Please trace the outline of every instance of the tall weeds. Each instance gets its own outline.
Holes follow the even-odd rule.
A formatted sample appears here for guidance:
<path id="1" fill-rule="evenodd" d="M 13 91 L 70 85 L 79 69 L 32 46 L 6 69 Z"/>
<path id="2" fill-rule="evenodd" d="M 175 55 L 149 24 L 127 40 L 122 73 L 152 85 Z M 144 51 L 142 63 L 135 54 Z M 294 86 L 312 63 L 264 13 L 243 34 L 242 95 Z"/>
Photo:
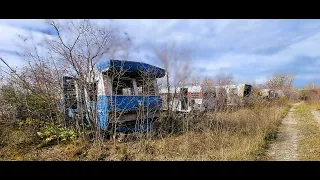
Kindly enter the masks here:
<path id="1" fill-rule="evenodd" d="M 89 159 L 101 160 L 101 156 L 105 160 L 197 160 L 257 160 L 263 157 L 264 151 L 268 144 L 275 136 L 277 132 L 277 128 L 288 111 L 290 107 L 286 101 L 269 102 L 261 101 L 261 105 L 256 105 L 252 107 L 243 108 L 233 112 L 212 112 L 202 116 L 182 117 L 174 119 L 176 121 L 175 125 L 176 133 L 166 133 L 163 131 L 150 138 L 146 138 L 140 137 L 139 139 L 113 145 L 106 143 L 102 143 L 100 147 L 103 145 L 107 147 L 100 151 L 91 152 Z M 186 127 L 188 122 L 188 128 Z"/>
<path id="2" fill-rule="evenodd" d="M 133 138 L 123 142 L 118 142 L 115 144 L 111 141 L 101 139 L 93 141 L 81 138 L 68 143 L 59 143 L 50 147 L 36 148 L 37 142 L 32 150 L 36 150 L 38 155 L 34 155 L 31 151 L 27 151 L 16 154 L 8 153 L 22 145 L 19 142 L 15 143 L 11 142 L 12 145 L 2 150 L 2 159 L 31 160 L 114 160 L 198 160 L 257 160 L 264 156 L 264 150 L 267 146 L 269 141 L 275 137 L 278 125 L 289 109 L 286 100 L 269 101 L 259 100 L 254 105 L 234 110 L 223 110 L 212 112 L 208 112 L 202 115 L 197 114 L 176 116 L 171 119 L 163 118 L 160 119 L 160 131 L 152 132 L 147 138 L 144 134 L 136 133 Z M 20 135 L 17 139 L 25 137 Z M 60 156 L 54 156 L 57 152 Z M 173 127 L 176 131 L 171 131 Z M 38 145 L 42 142 L 38 140 Z M 175 122 L 171 124 L 170 120 Z M 12 133 L 17 133 L 13 130 Z M 20 140 L 25 142 L 27 140 Z M 165 120 L 170 122 L 164 122 Z"/>

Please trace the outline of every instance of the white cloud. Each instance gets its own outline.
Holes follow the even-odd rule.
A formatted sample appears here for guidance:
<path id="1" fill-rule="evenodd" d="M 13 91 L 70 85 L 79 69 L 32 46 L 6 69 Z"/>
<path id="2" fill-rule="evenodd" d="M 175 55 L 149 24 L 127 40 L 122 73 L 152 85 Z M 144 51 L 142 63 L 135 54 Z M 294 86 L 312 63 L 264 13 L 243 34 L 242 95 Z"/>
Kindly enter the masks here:
<path id="1" fill-rule="evenodd" d="M 295 60 L 295 57 L 305 55 L 312 57 L 320 57 L 320 52 L 315 44 L 320 44 L 320 32 L 302 41 L 293 44 L 285 48 L 281 51 L 277 53 L 269 55 L 262 55 L 250 53 L 235 53 L 231 52 L 224 55 L 218 58 L 212 59 L 202 59 L 198 61 L 203 63 L 198 63 L 198 67 L 204 67 L 211 70 L 217 70 L 221 68 L 233 68 L 231 69 L 247 68 L 251 70 L 261 70 L 272 69 L 280 66 L 284 64 L 287 64 Z M 308 67 L 313 69 L 314 67 Z"/>
<path id="2" fill-rule="evenodd" d="M 18 68 L 23 64 L 23 60 L 18 56 L 13 54 L 4 53 L 0 53 L 0 57 L 2 57 L 10 67 L 17 69 Z M 4 63 L 3 65 L 3 62 L 0 62 L 0 66 L 6 67 Z"/>
<path id="3" fill-rule="evenodd" d="M 28 41 L 23 41 L 24 38 L 19 38 L 20 35 L 26 37 L 31 37 L 32 34 L 33 39 L 35 42 L 39 42 L 40 39 L 44 37 L 49 37 L 49 36 L 44 34 L 44 33 L 24 29 L 0 24 L 0 34 L 4 34 L 2 35 L 0 35 L 0 50 L 10 51 L 14 52 L 19 51 L 19 44 L 25 44 L 30 42 L 31 43 L 28 39 Z"/>
<path id="4" fill-rule="evenodd" d="M 33 29 L 44 29 L 48 26 L 47 25 L 44 19 L 0 19 L 0 24 L 9 26 L 22 28 Z"/>
<path id="5" fill-rule="evenodd" d="M 135 44 L 141 47 L 139 52 L 134 52 L 131 57 L 134 60 L 148 62 L 152 54 L 149 47 L 161 43 L 170 43 L 175 41 L 177 45 L 188 47 L 195 61 L 196 67 L 207 69 L 201 74 L 214 74 L 220 70 L 229 70 L 240 76 L 237 72 L 241 73 L 248 71 L 247 77 L 241 77 L 238 79 L 245 79 L 249 78 L 256 79 L 257 82 L 263 82 L 269 74 L 266 74 L 265 71 L 271 72 L 279 67 L 293 63 L 298 56 L 319 57 L 320 53 L 317 46 L 320 42 L 320 20 L 261 20 L 257 19 L 251 20 L 232 20 L 228 19 L 216 20 L 199 20 L 155 19 L 145 19 L 141 20 L 137 19 L 131 19 L 101 20 L 93 20 L 101 25 L 106 26 L 111 23 L 119 27 L 119 30 L 127 32 L 132 38 Z M 13 42 L 17 34 L 25 34 L 31 32 L 25 29 L 46 29 L 44 20 L 0 20 L 0 49 L 10 51 L 16 50 L 16 46 Z M 312 67 L 307 65 L 303 70 L 317 70 L 320 64 Z M 302 79 L 306 79 L 309 75 L 297 76 Z M 42 34 L 39 32 L 35 32 L 36 36 Z"/>
<path id="6" fill-rule="evenodd" d="M 4 34 L 0 36 L 0 49 L 10 51 L 15 51 L 16 49 L 16 44 L 13 43 L 18 40 L 18 34 L 26 34 L 28 31 L 17 28 L 4 25 L 0 25 L 0 34 Z"/>

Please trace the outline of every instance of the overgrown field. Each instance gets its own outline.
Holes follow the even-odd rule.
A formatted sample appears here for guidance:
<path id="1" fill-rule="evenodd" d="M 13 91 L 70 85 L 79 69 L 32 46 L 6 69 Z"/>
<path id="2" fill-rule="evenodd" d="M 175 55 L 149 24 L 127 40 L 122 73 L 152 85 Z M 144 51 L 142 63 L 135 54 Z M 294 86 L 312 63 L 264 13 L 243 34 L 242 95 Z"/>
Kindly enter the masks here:
<path id="1" fill-rule="evenodd" d="M 40 133 L 35 121 L 20 124 L 14 123 L 9 124 L 5 123 L 1 123 L 0 134 L 0 159 L 3 160 L 258 160 L 263 159 L 264 151 L 270 141 L 275 137 L 277 130 L 282 118 L 286 115 L 290 107 L 285 101 L 281 103 L 267 104 L 262 104 L 240 109 L 232 112 L 221 112 L 209 113 L 199 118 L 190 118 L 188 124 L 190 128 L 180 133 L 169 134 L 165 134 L 161 136 L 143 137 L 133 140 L 119 143 L 112 140 L 93 140 L 78 134 L 72 130 L 61 127 L 46 125 L 45 124 Z"/>

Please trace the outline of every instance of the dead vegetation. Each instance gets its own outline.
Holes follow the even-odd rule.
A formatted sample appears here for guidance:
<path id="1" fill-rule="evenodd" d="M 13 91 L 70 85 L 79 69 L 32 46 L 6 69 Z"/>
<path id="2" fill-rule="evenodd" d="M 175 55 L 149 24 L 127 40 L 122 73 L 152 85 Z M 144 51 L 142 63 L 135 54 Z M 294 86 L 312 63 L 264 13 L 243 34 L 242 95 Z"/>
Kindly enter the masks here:
<path id="1" fill-rule="evenodd" d="M 319 132 L 320 128 L 318 124 L 312 115 L 311 110 L 312 108 L 313 110 L 316 106 L 316 109 L 319 102 L 313 102 L 310 104 L 304 103 L 297 108 L 296 111 L 296 115 L 298 123 L 299 134 L 300 136 L 298 149 L 299 151 L 299 159 L 302 160 L 320 160 L 320 136 Z"/>
<path id="2" fill-rule="evenodd" d="M 287 112 L 290 107 L 285 104 L 280 103 L 267 106 L 263 105 L 250 108 L 241 109 L 234 112 L 219 112 L 215 114 L 210 114 L 200 119 L 190 120 L 191 127 L 188 132 L 177 134 L 168 134 L 160 136 L 156 136 L 114 144 L 110 141 L 89 140 L 81 138 L 65 143 L 61 142 L 55 145 L 39 147 L 40 140 L 33 129 L 27 126 L 22 129 L 17 126 L 12 125 L 7 132 L 2 132 L 2 147 L 0 151 L 1 159 L 6 160 L 115 160 L 119 161 L 128 160 L 218 160 L 258 160 L 262 158 L 269 141 L 275 137 L 278 125 Z"/>

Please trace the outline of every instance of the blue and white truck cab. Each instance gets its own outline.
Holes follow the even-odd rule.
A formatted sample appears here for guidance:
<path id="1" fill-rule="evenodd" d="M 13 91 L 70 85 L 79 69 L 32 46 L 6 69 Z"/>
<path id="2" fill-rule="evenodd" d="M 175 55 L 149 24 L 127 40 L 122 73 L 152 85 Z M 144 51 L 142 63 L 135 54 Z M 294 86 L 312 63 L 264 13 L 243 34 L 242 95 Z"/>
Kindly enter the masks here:
<path id="1" fill-rule="evenodd" d="M 89 85 L 90 93 L 88 93 L 88 88 L 83 90 L 79 89 L 79 81 L 75 78 L 66 76 L 63 78 L 65 113 L 66 120 L 76 116 L 83 107 L 84 103 L 92 102 L 91 105 L 85 107 L 95 107 L 96 112 L 96 123 L 101 130 L 105 131 L 113 127 L 117 127 L 116 132 L 137 131 L 151 129 L 151 122 L 158 118 L 162 105 L 162 100 L 158 91 L 157 78 L 161 78 L 165 76 L 165 70 L 163 69 L 146 63 L 122 60 L 109 60 L 104 62 L 97 64 L 93 71 L 94 76 L 92 76 L 86 80 Z"/>

